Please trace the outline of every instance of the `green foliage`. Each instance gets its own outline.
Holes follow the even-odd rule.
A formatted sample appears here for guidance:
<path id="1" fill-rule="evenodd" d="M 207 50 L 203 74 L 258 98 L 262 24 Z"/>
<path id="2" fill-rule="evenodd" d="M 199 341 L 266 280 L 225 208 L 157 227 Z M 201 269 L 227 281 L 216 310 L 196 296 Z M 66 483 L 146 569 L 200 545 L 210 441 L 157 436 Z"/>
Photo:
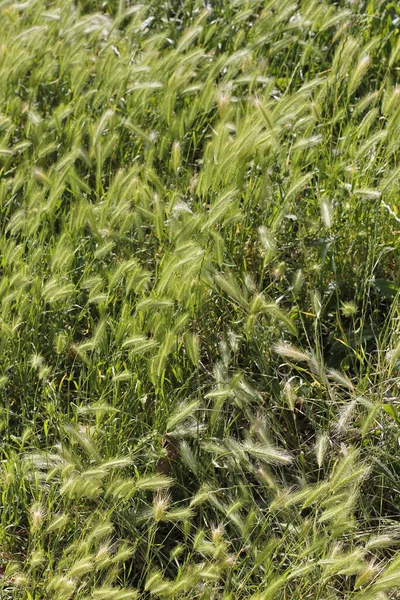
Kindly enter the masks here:
<path id="1" fill-rule="evenodd" d="M 400 251 L 399 158 L 400 145 L 399 8 L 386 0 L 211 0 L 160 0 L 136 5 L 128 0 L 30 0 L 22 3 L 0 0 L 0 409 L 0 595 L 3 600 L 134 599 L 382 599 L 395 598 L 400 585 L 399 490 Z"/>

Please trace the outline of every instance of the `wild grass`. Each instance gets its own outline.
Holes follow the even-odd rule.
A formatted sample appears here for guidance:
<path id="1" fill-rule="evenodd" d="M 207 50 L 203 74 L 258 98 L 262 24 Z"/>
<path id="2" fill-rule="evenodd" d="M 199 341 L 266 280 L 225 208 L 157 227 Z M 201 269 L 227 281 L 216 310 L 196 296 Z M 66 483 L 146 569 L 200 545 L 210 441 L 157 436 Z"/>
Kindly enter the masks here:
<path id="1" fill-rule="evenodd" d="M 0 1 L 0 429 L 0 597 L 5 600 L 132 599 L 372 600 L 396 598 L 400 587 L 400 465 L 399 461 L 400 273 L 399 149 L 400 145 L 399 8 L 386 0 L 212 0 L 167 0 L 138 4 L 125 0 L 30 0 L 20 3 L 4 0 Z"/>

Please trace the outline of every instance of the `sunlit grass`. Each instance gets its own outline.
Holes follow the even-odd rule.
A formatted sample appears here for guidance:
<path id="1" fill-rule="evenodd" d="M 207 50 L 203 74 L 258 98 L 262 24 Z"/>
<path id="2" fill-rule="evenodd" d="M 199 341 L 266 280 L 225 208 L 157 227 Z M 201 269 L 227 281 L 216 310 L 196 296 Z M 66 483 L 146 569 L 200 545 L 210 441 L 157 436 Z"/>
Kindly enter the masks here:
<path id="1" fill-rule="evenodd" d="M 395 597 L 400 586 L 398 410 L 400 356 L 399 271 L 400 242 L 399 169 L 400 127 L 399 12 L 395 4 L 380 0 L 347 2 L 266 0 L 110 2 L 60 0 L 16 2 L 0 1 L 0 407 L 1 452 L 0 483 L 0 595 L 4 600 L 169 598 L 186 599 L 382 600 Z"/>

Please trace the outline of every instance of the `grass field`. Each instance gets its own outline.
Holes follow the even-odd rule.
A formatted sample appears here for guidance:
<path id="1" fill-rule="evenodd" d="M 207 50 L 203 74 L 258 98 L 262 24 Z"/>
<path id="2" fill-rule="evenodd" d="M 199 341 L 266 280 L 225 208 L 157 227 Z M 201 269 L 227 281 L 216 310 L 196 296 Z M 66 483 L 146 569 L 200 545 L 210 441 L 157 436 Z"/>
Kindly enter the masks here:
<path id="1" fill-rule="evenodd" d="M 1 600 L 147 600 L 380 600 L 399 598 L 400 580 L 400 9 L 398 3 L 380 0 L 152 0 L 139 5 L 127 0 L 29 0 L 19 3 L 0 0 L 0 596 Z"/>

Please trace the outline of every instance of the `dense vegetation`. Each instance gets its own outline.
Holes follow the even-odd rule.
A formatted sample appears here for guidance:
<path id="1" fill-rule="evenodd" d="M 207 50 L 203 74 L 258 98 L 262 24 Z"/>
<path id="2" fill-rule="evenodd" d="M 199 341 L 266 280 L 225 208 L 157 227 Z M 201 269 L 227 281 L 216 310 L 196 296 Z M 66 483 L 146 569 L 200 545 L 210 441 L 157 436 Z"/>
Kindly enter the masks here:
<path id="1" fill-rule="evenodd" d="M 128 0 L 30 0 L 20 3 L 2 0 L 0 4 L 0 431 L 0 596 L 3 600 L 238 599 L 382 600 L 397 597 L 400 581 L 400 412 L 398 405 L 400 374 L 400 84 L 400 8 L 388 0 L 155 0 L 136 5 Z"/>

